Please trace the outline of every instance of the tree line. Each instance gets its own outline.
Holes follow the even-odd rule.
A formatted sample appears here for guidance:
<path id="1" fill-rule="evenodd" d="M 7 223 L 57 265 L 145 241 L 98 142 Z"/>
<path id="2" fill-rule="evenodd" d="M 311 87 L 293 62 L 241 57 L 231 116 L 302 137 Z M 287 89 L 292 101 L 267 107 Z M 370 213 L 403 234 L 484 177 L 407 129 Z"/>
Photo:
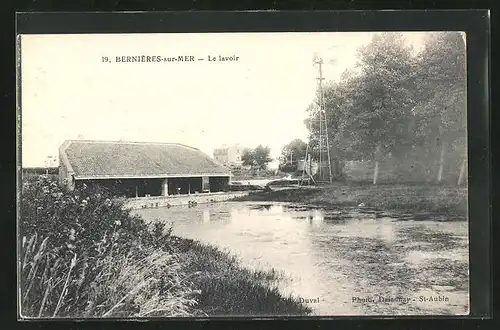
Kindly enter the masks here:
<path id="1" fill-rule="evenodd" d="M 259 145 L 254 148 L 247 148 L 243 151 L 241 159 L 244 166 L 248 166 L 254 169 L 259 170 L 263 170 L 267 169 L 268 164 L 273 160 L 270 156 L 271 149 L 267 146 Z"/>
<path id="2" fill-rule="evenodd" d="M 377 183 L 380 162 L 389 158 L 402 167 L 399 171 L 417 173 L 420 178 L 441 182 L 446 168 L 453 173 L 459 185 L 465 180 L 466 162 L 466 65 L 464 36 L 459 32 L 445 32 L 431 33 L 425 38 L 423 48 L 416 54 L 401 32 L 375 34 L 371 43 L 358 49 L 358 63 L 356 68 L 344 72 L 339 81 L 327 84 L 322 90 L 334 177 L 342 177 L 345 161 L 369 161 L 373 163 L 373 183 Z M 308 110 L 309 116 L 305 123 L 310 129 L 310 145 L 312 158 L 317 157 L 319 131 L 318 110 L 320 99 L 319 95 Z M 283 160 L 282 167 L 289 161 Z M 294 145 L 301 145 L 296 140 Z"/>

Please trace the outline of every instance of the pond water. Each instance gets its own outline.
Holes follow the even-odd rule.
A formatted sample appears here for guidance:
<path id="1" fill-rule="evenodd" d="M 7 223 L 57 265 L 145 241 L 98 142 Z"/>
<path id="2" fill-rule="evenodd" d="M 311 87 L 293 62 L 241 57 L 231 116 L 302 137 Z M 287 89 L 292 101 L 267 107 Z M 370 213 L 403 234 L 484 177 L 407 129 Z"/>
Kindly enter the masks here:
<path id="1" fill-rule="evenodd" d="M 245 266 L 260 269 L 274 268 L 286 273 L 286 279 L 280 286 L 284 295 L 291 294 L 301 299 L 313 309 L 315 315 L 375 315 L 468 314 L 468 224 L 464 220 L 376 212 L 356 208 L 330 209 L 311 208 L 285 203 L 228 202 L 194 207 L 179 207 L 138 210 L 134 211 L 148 220 L 159 219 L 173 223 L 173 233 L 178 236 L 189 238 L 216 245 L 237 255 Z"/>

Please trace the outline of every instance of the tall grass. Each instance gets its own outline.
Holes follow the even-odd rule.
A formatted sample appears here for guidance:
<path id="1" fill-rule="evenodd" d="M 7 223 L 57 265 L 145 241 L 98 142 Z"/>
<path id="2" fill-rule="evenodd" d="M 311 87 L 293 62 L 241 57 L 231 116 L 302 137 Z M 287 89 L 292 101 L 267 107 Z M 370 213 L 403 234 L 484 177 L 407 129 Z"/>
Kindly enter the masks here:
<path id="1" fill-rule="evenodd" d="M 146 222 L 123 207 L 123 201 L 116 199 L 104 190 L 83 188 L 75 191 L 65 191 L 57 185 L 53 177 L 43 175 L 24 177 L 19 224 L 19 263 L 21 316 L 27 318 L 58 317 L 86 318 L 101 317 L 150 317 L 226 315 L 306 314 L 312 311 L 291 297 L 283 297 L 275 285 L 282 275 L 276 271 L 253 271 L 243 268 L 233 256 L 214 247 L 189 240 L 171 236 L 171 227 L 160 221 Z"/>
<path id="2" fill-rule="evenodd" d="M 283 297 L 279 289 L 279 283 L 287 279 L 285 274 L 274 269 L 266 270 L 252 270 L 242 267 L 236 257 L 213 246 L 207 245 L 188 239 L 179 239 L 173 244 L 176 250 L 187 261 L 182 265 L 187 272 L 193 274 L 191 280 L 201 291 L 198 301 L 200 308 L 210 315 L 306 315 L 312 312 L 312 309 L 299 303 L 297 299 L 291 296 Z"/>
<path id="3" fill-rule="evenodd" d="M 42 176 L 24 181 L 22 197 L 19 230 L 22 238 L 19 246 L 20 256 L 21 315 L 25 317 L 97 317 L 184 316 L 196 314 L 196 297 L 200 292 L 194 289 L 177 256 L 166 249 L 160 248 L 169 237 L 170 231 L 161 223 L 147 224 L 138 217 L 133 217 L 104 191 L 84 191 L 70 192 L 61 190 L 49 177 Z"/>

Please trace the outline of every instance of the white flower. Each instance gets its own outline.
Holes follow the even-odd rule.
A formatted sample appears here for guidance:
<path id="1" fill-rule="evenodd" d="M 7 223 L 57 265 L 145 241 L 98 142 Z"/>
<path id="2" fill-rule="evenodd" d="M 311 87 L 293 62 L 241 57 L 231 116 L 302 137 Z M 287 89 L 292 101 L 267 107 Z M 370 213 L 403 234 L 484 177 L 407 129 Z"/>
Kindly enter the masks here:
<path id="1" fill-rule="evenodd" d="M 115 223 L 115 225 L 120 226 L 121 225 L 121 221 L 117 220 L 113 223 Z"/>

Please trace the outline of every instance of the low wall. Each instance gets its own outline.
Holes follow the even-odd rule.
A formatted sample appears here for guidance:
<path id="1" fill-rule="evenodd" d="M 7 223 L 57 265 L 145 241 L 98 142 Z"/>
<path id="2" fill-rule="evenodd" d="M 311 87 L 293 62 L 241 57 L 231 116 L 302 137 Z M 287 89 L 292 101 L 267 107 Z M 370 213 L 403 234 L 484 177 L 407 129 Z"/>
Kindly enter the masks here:
<path id="1" fill-rule="evenodd" d="M 130 209 L 153 208 L 175 206 L 188 205 L 194 202 L 198 204 L 202 204 L 226 201 L 234 198 L 248 195 L 250 191 L 242 191 L 240 192 L 230 192 L 210 193 L 186 195 L 168 196 L 143 197 L 126 199 L 124 206 Z"/>

